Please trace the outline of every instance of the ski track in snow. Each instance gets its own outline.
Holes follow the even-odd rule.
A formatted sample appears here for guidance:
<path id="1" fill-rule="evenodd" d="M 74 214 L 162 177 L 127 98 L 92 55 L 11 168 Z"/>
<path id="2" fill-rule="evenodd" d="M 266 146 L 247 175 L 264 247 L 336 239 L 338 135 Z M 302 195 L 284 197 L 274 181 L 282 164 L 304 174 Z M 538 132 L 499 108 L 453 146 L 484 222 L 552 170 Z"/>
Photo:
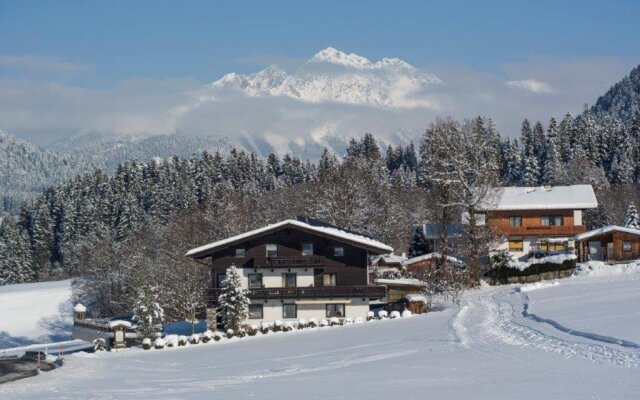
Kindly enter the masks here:
<path id="1" fill-rule="evenodd" d="M 466 303 L 452 320 L 452 328 L 461 346 L 485 353 L 484 347 L 491 348 L 494 355 L 496 346 L 492 346 L 493 342 L 498 341 L 515 346 L 532 347 L 546 351 L 558 353 L 568 358 L 581 357 L 597 363 L 609 362 L 630 368 L 640 368 L 640 352 L 636 350 L 640 347 L 636 343 L 593 333 L 571 330 L 554 321 L 544 319 L 528 313 L 528 295 L 518 296 L 516 291 L 504 292 L 504 286 L 467 293 Z M 474 324 L 481 329 L 472 329 Z"/>

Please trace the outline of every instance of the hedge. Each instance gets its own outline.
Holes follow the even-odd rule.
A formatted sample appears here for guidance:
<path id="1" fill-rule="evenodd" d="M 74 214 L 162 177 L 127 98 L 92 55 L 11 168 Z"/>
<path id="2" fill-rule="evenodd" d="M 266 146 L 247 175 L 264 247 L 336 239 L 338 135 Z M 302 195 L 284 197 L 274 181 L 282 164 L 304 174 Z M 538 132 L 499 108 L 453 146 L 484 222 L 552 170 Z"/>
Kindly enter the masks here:
<path id="1" fill-rule="evenodd" d="M 487 277 L 498 281 L 505 280 L 510 277 L 526 276 L 558 271 L 571 270 L 576 268 L 576 259 L 569 260 L 565 260 L 560 264 L 547 262 L 545 263 L 533 264 L 523 270 L 517 268 L 505 266 L 490 269 L 487 273 Z"/>

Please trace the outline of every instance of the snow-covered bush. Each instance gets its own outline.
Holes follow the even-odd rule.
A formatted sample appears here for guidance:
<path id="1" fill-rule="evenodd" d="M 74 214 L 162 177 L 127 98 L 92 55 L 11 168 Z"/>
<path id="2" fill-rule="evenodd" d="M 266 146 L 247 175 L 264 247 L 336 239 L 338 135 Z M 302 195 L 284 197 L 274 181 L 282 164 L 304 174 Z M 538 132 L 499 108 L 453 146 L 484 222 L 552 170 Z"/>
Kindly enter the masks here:
<path id="1" fill-rule="evenodd" d="M 199 343 L 200 341 L 200 335 L 198 334 L 192 334 L 190 338 L 190 343 L 194 345 Z"/>
<path id="2" fill-rule="evenodd" d="M 160 338 L 157 338 L 154 343 L 155 350 L 156 349 L 162 349 L 164 348 L 166 344 L 164 339 Z"/>
<path id="3" fill-rule="evenodd" d="M 142 348 L 145 350 L 149 350 L 151 347 L 151 339 L 147 338 L 144 338 L 142 342 Z"/>
<path id="4" fill-rule="evenodd" d="M 283 330 L 283 322 L 280 320 L 275 320 L 273 324 L 273 328 L 272 328 L 274 332 L 278 332 Z"/>
<path id="5" fill-rule="evenodd" d="M 393 319 L 400 318 L 401 315 L 399 311 L 395 311 L 395 310 L 390 313 L 390 318 Z"/>
<path id="6" fill-rule="evenodd" d="M 230 329 L 229 328 L 226 332 L 226 337 L 230 339 L 231 338 L 233 337 L 235 333 L 234 330 Z"/>
<path id="7" fill-rule="evenodd" d="M 330 327 L 331 326 L 341 325 L 340 324 L 340 319 L 336 317 L 331 317 L 329 320 Z"/>
<path id="8" fill-rule="evenodd" d="M 342 325 L 349 325 L 353 324 L 353 319 L 351 318 L 344 318 L 342 322 Z"/>
<path id="9" fill-rule="evenodd" d="M 318 326 L 318 322 L 316 318 L 310 318 L 308 321 L 308 326 L 312 328 L 314 328 Z"/>
<path id="10" fill-rule="evenodd" d="M 375 313 L 372 311 L 368 311 L 366 317 L 367 321 L 373 320 L 375 317 Z"/>
<path id="11" fill-rule="evenodd" d="M 258 332 L 258 326 L 255 324 L 251 324 L 247 329 L 247 334 L 250 336 L 255 336 Z"/>
<path id="12" fill-rule="evenodd" d="M 213 335 L 213 339 L 217 342 L 221 340 L 223 337 L 222 333 L 218 331 L 215 331 Z"/>
<path id="13" fill-rule="evenodd" d="M 214 333 L 210 330 L 207 330 L 202 334 L 201 339 L 203 343 L 207 343 L 211 341 L 213 334 Z"/>
<path id="14" fill-rule="evenodd" d="M 354 321 L 355 324 L 360 324 L 364 322 L 362 317 L 356 317 Z"/>
<path id="15" fill-rule="evenodd" d="M 268 334 L 270 330 L 270 324 L 265 322 L 262 322 L 260 326 L 260 330 L 262 334 Z"/>
<path id="16" fill-rule="evenodd" d="M 412 312 L 410 310 L 406 309 L 402 312 L 402 317 L 404 318 L 408 318 L 413 316 Z"/>
<path id="17" fill-rule="evenodd" d="M 388 317 L 388 315 L 387 311 L 383 310 L 382 310 L 378 312 L 378 316 L 380 319 L 384 319 Z"/>
<path id="18" fill-rule="evenodd" d="M 178 343 L 178 336 L 176 335 L 167 335 L 164 339 L 168 348 L 172 348 L 177 347 Z"/>
<path id="19" fill-rule="evenodd" d="M 284 323 L 282 328 L 284 332 L 287 332 L 293 330 L 293 323 L 288 321 Z"/>
<path id="20" fill-rule="evenodd" d="M 307 327 L 307 323 L 308 324 L 306 319 L 300 319 L 297 324 L 297 328 L 299 329 L 303 329 Z"/>
<path id="21" fill-rule="evenodd" d="M 329 321 L 325 320 L 327 319 L 323 319 L 319 322 L 319 326 L 321 327 L 325 327 L 329 326 Z"/>
<path id="22" fill-rule="evenodd" d="M 246 330 L 243 328 L 239 328 L 236 332 L 236 336 L 240 338 L 245 337 L 246 335 Z"/>
<path id="23" fill-rule="evenodd" d="M 98 338 L 93 341 L 94 347 L 94 351 L 104 351 L 106 342 L 104 338 Z"/>
<path id="24" fill-rule="evenodd" d="M 178 338 L 178 346 L 186 346 L 187 344 L 187 337 L 182 335 L 181 334 Z"/>

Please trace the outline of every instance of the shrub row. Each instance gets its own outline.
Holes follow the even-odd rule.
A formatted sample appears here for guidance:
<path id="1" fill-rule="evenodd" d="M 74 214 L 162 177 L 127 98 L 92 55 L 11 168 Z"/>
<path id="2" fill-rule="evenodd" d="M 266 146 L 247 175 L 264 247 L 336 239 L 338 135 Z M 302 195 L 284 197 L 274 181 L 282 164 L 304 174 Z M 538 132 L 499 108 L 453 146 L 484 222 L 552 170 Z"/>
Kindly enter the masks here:
<path id="1" fill-rule="evenodd" d="M 506 266 L 502 266 L 490 269 L 487 273 L 487 276 L 492 279 L 497 281 L 504 282 L 510 277 L 526 276 L 558 271 L 571 270 L 576 269 L 576 259 L 562 261 L 562 264 L 554 263 L 545 263 L 533 264 L 522 270 L 512 267 Z"/>

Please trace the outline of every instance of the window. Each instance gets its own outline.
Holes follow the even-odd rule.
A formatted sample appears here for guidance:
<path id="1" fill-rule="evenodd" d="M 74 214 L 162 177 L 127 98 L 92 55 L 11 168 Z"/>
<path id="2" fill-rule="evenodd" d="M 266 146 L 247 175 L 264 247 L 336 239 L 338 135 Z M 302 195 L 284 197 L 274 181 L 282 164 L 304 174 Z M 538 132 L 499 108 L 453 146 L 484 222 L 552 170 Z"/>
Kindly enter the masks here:
<path id="1" fill-rule="evenodd" d="M 216 287 L 219 288 L 224 288 L 226 285 L 226 274 L 222 273 L 220 273 L 216 275 Z"/>
<path id="2" fill-rule="evenodd" d="M 297 286 L 296 279 L 296 273 L 283 273 L 282 276 L 282 280 L 283 282 L 282 287 L 295 287 Z"/>
<path id="3" fill-rule="evenodd" d="M 246 249 L 242 248 L 239 248 L 235 249 L 235 257 L 240 258 L 244 258 L 246 254 Z"/>
<path id="4" fill-rule="evenodd" d="M 262 288 L 263 277 L 262 274 L 249 274 L 248 277 L 249 284 L 249 288 Z"/>
<path id="5" fill-rule="evenodd" d="M 343 257 L 344 255 L 344 247 L 335 247 L 334 250 L 334 256 L 337 257 Z"/>
<path id="6" fill-rule="evenodd" d="M 311 256 L 314 254 L 313 247 L 313 243 L 303 243 L 302 248 L 302 255 L 305 256 Z"/>
<path id="7" fill-rule="evenodd" d="M 278 249 L 276 244 L 267 244 L 266 247 L 266 256 L 269 257 L 277 257 L 278 255 Z"/>
<path id="8" fill-rule="evenodd" d="M 324 273 L 323 276 L 323 286 L 336 286 L 336 274 L 334 273 Z"/>
<path id="9" fill-rule="evenodd" d="M 297 318 L 297 305 L 295 304 L 283 304 L 283 318 Z"/>
<path id="10" fill-rule="evenodd" d="M 541 225 L 544 226 L 563 226 L 563 216 L 542 216 L 541 219 Z"/>
<path id="11" fill-rule="evenodd" d="M 632 250 L 632 243 L 627 241 L 623 242 L 623 251 L 627 252 L 631 252 Z"/>
<path id="12" fill-rule="evenodd" d="M 250 304 L 249 307 L 249 319 L 262 319 L 263 317 L 263 305 L 261 304 Z"/>
<path id="13" fill-rule="evenodd" d="M 345 315 L 344 304 L 327 304 L 326 307 L 326 316 L 327 318 L 334 317 L 344 317 Z"/>
<path id="14" fill-rule="evenodd" d="M 541 241 L 539 244 L 539 249 L 542 251 L 563 251 L 565 250 L 567 246 L 567 242 L 557 242 Z"/>
<path id="15" fill-rule="evenodd" d="M 523 241 L 521 240 L 509 240 L 509 251 L 523 251 Z"/>
<path id="16" fill-rule="evenodd" d="M 510 217 L 509 218 L 509 223 L 510 227 L 522 227 L 522 217 L 520 216 L 512 216 Z"/>

